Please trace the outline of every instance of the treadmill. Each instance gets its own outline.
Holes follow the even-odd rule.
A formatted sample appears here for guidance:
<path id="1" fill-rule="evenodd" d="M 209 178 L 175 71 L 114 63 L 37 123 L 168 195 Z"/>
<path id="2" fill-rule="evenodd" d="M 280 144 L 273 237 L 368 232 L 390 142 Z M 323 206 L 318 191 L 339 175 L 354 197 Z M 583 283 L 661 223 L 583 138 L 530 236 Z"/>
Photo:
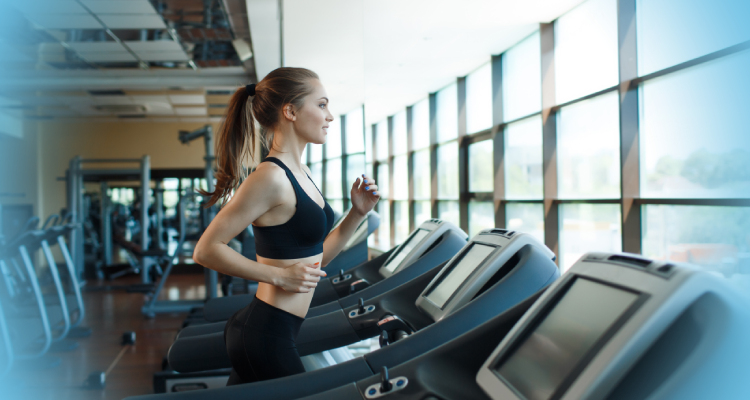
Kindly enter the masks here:
<path id="1" fill-rule="evenodd" d="M 460 337 L 408 362 L 381 369 L 380 374 L 303 398 L 307 400 L 384 399 L 479 399 L 510 400 L 553 399 L 656 399 L 661 400 L 736 399 L 749 397 L 746 381 L 747 361 L 750 357 L 750 300 L 724 279 L 694 266 L 647 259 L 635 254 L 587 253 L 563 277 L 551 286 L 520 318 L 506 318 L 501 315 Z"/>
<path id="2" fill-rule="evenodd" d="M 301 356 L 379 335 L 382 348 L 369 354 L 336 365 L 302 374 L 270 381 L 181 394 L 176 397 L 188 399 L 220 398 L 237 396 L 274 399 L 295 398 L 326 390 L 354 380 L 370 376 L 382 366 L 401 363 L 433 349 L 513 307 L 541 290 L 559 277 L 559 271 L 553 261 L 554 254 L 530 235 L 498 229 L 481 232 L 428 280 L 397 288 L 362 305 L 356 305 L 350 309 L 305 320 L 296 343 Z M 185 372 L 185 378 L 202 368 L 226 368 L 230 364 L 223 344 L 223 333 L 182 338 L 173 344 L 170 354 L 170 361 L 175 369 Z M 175 355 L 190 349 L 202 351 L 204 358 L 176 359 Z M 423 293 L 435 293 L 428 296 L 433 305 L 420 300 Z M 167 391 L 178 391 L 185 387 L 180 384 L 167 388 Z M 138 399 L 153 399 L 148 396 Z M 193 382 L 184 384 L 197 386 Z"/>

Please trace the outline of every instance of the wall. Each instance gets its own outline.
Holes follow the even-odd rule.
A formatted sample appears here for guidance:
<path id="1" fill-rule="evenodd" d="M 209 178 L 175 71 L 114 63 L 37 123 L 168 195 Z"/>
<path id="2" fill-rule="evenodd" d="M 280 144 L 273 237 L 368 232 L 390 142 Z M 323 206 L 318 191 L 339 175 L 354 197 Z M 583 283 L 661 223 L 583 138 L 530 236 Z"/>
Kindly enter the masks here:
<path id="1" fill-rule="evenodd" d="M 85 158 L 140 158 L 144 155 L 150 155 L 152 168 L 202 168 L 204 164 L 204 145 L 202 140 L 197 140 L 187 145 L 182 145 L 178 139 L 178 131 L 183 130 L 191 131 L 203 127 L 205 123 L 170 123 L 148 122 L 68 122 L 50 121 L 39 123 L 39 160 L 38 165 L 41 202 L 39 213 L 45 215 L 58 212 L 66 206 L 65 191 L 65 182 L 57 179 L 64 176 L 72 157 L 79 155 Z M 111 164 L 106 167 L 127 167 L 127 165 Z M 214 124 L 214 132 L 218 132 L 219 124 Z"/>
<path id="2" fill-rule="evenodd" d="M 0 204 L 4 205 L 17 204 L 33 204 L 34 212 L 38 213 L 37 201 L 38 197 L 37 178 L 38 171 L 37 154 L 37 123 L 33 121 L 25 121 L 22 126 L 23 135 L 19 137 L 0 133 Z"/>

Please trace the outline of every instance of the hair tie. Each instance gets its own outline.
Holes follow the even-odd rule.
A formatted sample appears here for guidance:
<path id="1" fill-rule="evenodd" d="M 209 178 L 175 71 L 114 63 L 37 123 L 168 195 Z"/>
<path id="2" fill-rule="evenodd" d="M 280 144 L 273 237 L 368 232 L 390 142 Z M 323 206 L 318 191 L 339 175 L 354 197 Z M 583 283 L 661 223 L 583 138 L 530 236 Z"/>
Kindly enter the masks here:
<path id="1" fill-rule="evenodd" d="M 255 91 L 256 84 L 249 84 L 251 85 L 246 85 L 246 90 L 249 96 L 254 96 L 256 92 Z"/>

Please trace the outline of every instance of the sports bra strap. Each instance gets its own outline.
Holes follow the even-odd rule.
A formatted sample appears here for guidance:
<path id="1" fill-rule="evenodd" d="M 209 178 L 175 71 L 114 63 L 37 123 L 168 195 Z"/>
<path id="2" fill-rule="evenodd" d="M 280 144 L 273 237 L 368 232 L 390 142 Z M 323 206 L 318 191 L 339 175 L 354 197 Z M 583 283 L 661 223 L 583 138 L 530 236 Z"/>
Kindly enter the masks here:
<path id="1" fill-rule="evenodd" d="M 300 190 L 303 190 L 299 184 L 296 178 L 290 169 L 280 160 L 274 157 L 267 157 L 263 162 L 269 161 L 273 163 L 282 168 L 285 172 L 290 181 L 291 182 L 297 196 L 298 202 L 300 198 Z"/>

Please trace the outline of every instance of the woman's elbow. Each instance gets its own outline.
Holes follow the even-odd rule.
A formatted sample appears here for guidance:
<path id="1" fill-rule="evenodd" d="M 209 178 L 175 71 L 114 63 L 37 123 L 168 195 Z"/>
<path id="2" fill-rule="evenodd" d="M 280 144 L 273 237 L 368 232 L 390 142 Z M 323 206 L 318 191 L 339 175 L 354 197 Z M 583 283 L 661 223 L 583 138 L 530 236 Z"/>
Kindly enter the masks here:
<path id="1" fill-rule="evenodd" d="M 194 249 L 193 251 L 192 258 L 194 262 L 201 265 L 205 265 L 205 251 L 204 247 L 200 245 L 200 242 Z"/>

